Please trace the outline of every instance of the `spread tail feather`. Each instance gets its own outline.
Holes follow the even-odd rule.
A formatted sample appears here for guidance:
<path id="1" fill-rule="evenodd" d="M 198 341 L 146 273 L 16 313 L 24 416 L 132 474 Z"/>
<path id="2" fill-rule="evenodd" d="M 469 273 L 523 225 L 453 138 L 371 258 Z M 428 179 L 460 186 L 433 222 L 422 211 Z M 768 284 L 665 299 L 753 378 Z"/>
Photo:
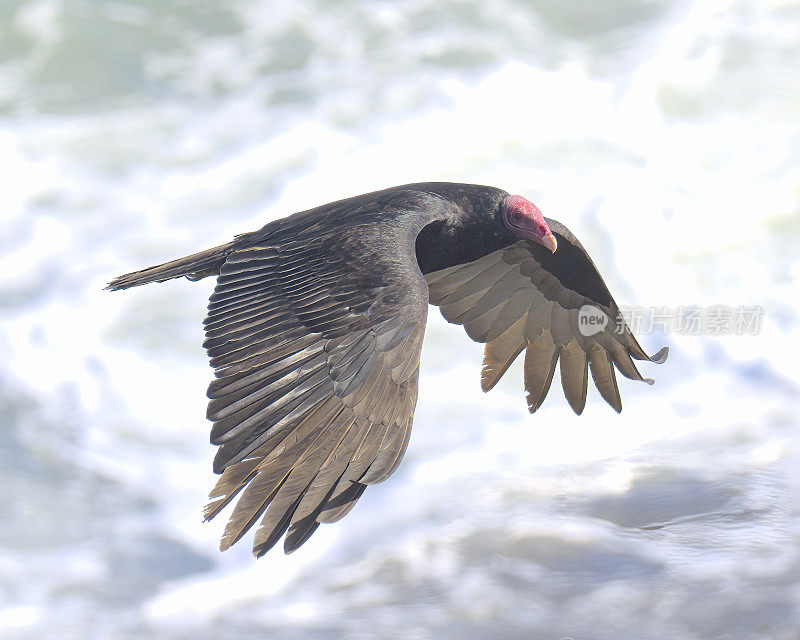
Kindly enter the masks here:
<path id="1" fill-rule="evenodd" d="M 235 240 L 231 242 L 159 265 L 122 275 L 111 281 L 107 286 L 106 290 L 119 290 L 154 282 L 160 282 L 184 276 L 192 280 L 198 280 L 207 276 L 218 274 L 221 267 L 229 254 L 233 252 Z"/>

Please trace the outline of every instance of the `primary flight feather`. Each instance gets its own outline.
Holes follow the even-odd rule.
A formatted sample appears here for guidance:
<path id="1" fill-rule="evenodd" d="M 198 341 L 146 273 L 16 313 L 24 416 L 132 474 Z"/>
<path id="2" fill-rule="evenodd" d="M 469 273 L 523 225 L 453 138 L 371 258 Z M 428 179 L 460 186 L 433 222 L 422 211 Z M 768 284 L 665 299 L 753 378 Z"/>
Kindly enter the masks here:
<path id="1" fill-rule="evenodd" d="M 524 349 L 524 383 L 529 411 L 535 412 L 548 393 L 557 362 L 566 399 L 576 414 L 583 412 L 589 371 L 602 397 L 618 412 L 622 409 L 614 368 L 630 379 L 653 382 L 641 376 L 632 359 L 664 362 L 667 349 L 649 357 L 636 341 L 591 259 L 569 229 L 546 217 L 529 200 L 493 187 L 439 182 L 404 185 L 327 204 L 270 223 L 218 247 L 116 278 L 107 287 L 114 290 L 185 276 L 191 280 L 216 275 L 217 281 L 205 321 L 205 344 L 216 376 L 208 388 L 211 442 L 218 446 L 213 470 L 220 475 L 204 513 L 208 520 L 235 501 L 220 547 L 226 550 L 258 522 L 252 551 L 261 557 L 283 536 L 287 554 L 302 545 L 321 523 L 337 521 L 349 512 L 368 485 L 383 481 L 395 471 L 408 445 L 417 394 L 419 359 L 429 303 L 437 305 L 448 322 L 464 325 L 469 338 L 486 344 L 481 380 L 483 391 L 489 391 Z M 602 328 L 587 333 L 579 328 L 579 312 L 588 306 L 607 320 Z"/>

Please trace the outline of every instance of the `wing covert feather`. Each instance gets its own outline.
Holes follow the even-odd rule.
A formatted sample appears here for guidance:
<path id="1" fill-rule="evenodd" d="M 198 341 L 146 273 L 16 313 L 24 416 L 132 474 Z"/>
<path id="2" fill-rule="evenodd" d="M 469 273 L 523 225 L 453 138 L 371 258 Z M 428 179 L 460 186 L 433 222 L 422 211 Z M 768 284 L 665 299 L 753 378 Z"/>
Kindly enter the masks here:
<path id="1" fill-rule="evenodd" d="M 439 306 L 444 317 L 450 322 L 464 325 L 469 338 L 486 344 L 480 385 L 485 392 L 496 384 L 517 356 L 525 349 L 524 380 L 529 410 L 533 412 L 541 406 L 550 387 L 556 364 L 560 362 L 562 388 L 572 409 L 579 415 L 585 407 L 589 370 L 602 397 L 617 411 L 621 410 L 620 396 L 613 370 L 614 366 L 628 378 L 653 383 L 650 379 L 642 378 L 632 359 L 663 362 L 667 352 L 666 347 L 651 357 L 644 352 L 631 332 L 592 261 L 572 234 L 556 221 L 549 221 L 558 239 L 558 250 L 553 254 L 538 245 L 522 240 L 470 262 L 427 273 L 431 303 Z M 581 309 L 588 305 L 607 318 L 605 327 L 595 335 L 584 335 L 579 326 Z"/>
<path id="2" fill-rule="evenodd" d="M 291 553 L 315 531 L 319 523 L 337 520 L 353 507 L 367 484 L 382 481 L 394 471 L 407 446 L 416 396 L 419 356 L 427 311 L 427 286 L 412 253 L 404 255 L 402 241 L 386 242 L 396 250 L 367 258 L 357 254 L 364 246 L 353 232 L 330 238 L 271 238 L 231 254 L 222 266 L 205 323 L 207 338 L 205 344 L 217 374 L 208 389 L 212 442 L 219 445 L 214 469 L 221 474 L 204 514 L 208 520 L 236 501 L 221 541 L 222 550 L 231 546 L 258 522 L 253 549 L 257 556 L 265 553 L 285 534 L 284 550 Z"/>

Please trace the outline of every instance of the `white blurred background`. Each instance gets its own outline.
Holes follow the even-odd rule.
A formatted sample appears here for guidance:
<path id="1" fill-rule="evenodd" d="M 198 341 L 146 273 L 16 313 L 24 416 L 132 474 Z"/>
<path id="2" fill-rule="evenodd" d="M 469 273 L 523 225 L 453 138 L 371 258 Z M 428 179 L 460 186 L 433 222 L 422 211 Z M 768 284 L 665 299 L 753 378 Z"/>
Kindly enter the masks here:
<path id="1" fill-rule="evenodd" d="M 800 2 L 788 0 L 475 0 L 445 1 L 0 0 L 0 607 L 2 639 L 433 638 L 778 640 L 797 638 L 800 621 L 800 418 L 796 367 L 800 356 Z M 667 365 L 642 365 L 655 387 L 620 379 L 624 410 L 617 416 L 592 388 L 584 416 L 573 416 L 556 382 L 542 410 L 527 414 L 518 364 L 488 396 L 479 392 L 481 348 L 431 310 L 414 433 L 405 461 L 390 481 L 368 490 L 354 511 L 339 524 L 323 526 L 297 554 L 252 559 L 249 537 L 224 555 L 216 550 L 224 519 L 203 525 L 200 512 L 213 481 L 204 394 L 211 372 L 201 345 L 205 305 L 214 281 L 177 281 L 114 294 L 101 290 L 112 276 L 216 245 L 304 207 L 419 179 L 485 183 L 527 196 L 581 237 L 621 306 L 759 305 L 764 311 L 758 336 L 642 335 L 644 348 L 672 347 Z"/>

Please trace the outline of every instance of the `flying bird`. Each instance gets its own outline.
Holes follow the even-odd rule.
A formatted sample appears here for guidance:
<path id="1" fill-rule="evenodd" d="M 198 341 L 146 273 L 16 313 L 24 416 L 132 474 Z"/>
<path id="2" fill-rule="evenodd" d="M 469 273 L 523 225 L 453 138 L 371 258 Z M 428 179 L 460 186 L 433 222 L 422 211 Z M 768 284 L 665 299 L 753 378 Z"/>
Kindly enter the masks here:
<path id="1" fill-rule="evenodd" d="M 322 523 L 338 521 L 351 510 L 368 485 L 386 480 L 398 466 L 408 445 L 417 394 L 420 354 L 429 303 L 438 306 L 448 322 L 463 325 L 470 339 L 486 344 L 480 386 L 488 392 L 524 349 L 524 384 L 529 412 L 537 411 L 548 393 L 557 363 L 566 400 L 579 415 L 586 402 L 588 370 L 603 398 L 619 413 L 621 402 L 614 367 L 628 378 L 653 383 L 641 376 L 632 359 L 664 362 L 667 348 L 649 357 L 635 339 L 590 257 L 572 233 L 561 223 L 543 216 L 531 201 L 494 187 L 433 181 L 399 186 L 330 203 L 277 220 L 218 247 L 118 277 L 106 288 L 116 290 L 185 276 L 191 280 L 217 276 L 205 323 L 205 348 L 216 374 L 208 389 L 211 442 L 218 447 L 212 469 L 220 476 L 203 514 L 209 521 L 238 497 L 219 546 L 227 550 L 259 521 L 252 550 L 257 557 L 266 553 L 283 535 L 286 554 L 300 547 Z M 585 331 L 579 316 L 589 308 L 603 320 Z"/>

